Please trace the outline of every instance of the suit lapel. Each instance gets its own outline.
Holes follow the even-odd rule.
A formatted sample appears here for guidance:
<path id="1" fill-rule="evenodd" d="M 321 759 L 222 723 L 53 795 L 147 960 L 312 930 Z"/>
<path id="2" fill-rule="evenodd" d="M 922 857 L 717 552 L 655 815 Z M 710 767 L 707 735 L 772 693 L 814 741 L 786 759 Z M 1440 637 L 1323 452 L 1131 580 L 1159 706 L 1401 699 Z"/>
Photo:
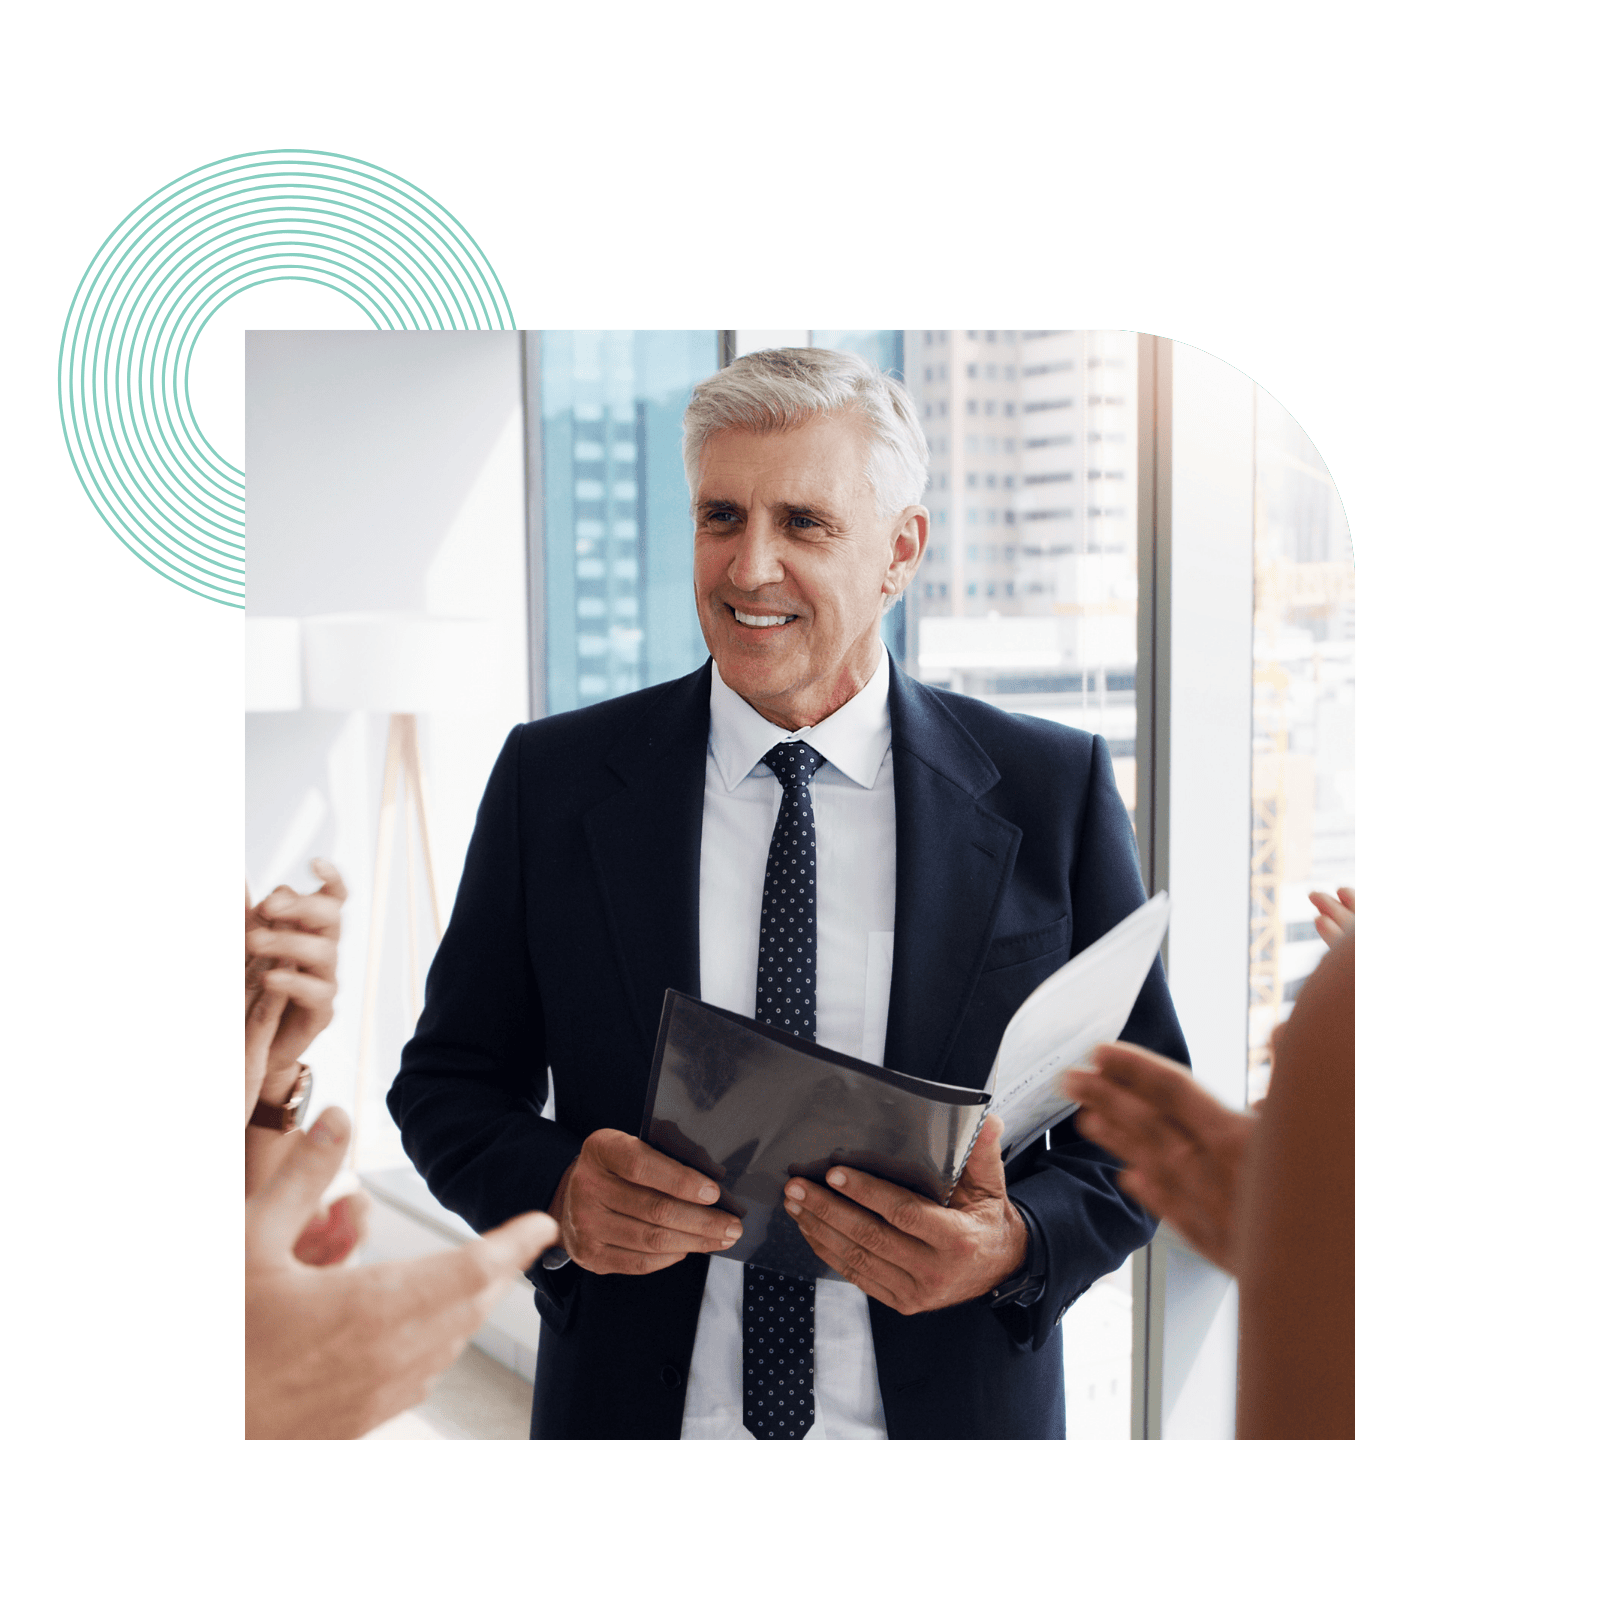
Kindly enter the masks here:
<path id="1" fill-rule="evenodd" d="M 699 866 L 709 714 L 710 663 L 697 674 L 671 684 L 609 755 L 608 764 L 624 786 L 585 814 L 584 826 L 629 1004 L 646 1047 L 654 1049 L 664 990 L 671 987 L 696 996 L 699 992 Z"/>
<path id="2" fill-rule="evenodd" d="M 981 971 L 1001 899 L 1010 878 L 1021 830 L 981 805 L 977 798 L 995 785 L 1000 775 L 984 751 L 930 692 L 891 666 L 890 707 L 896 816 L 896 880 L 895 935 L 885 1066 L 915 1076 L 982 1088 L 990 1062 L 949 1062 L 950 1051 Z"/>

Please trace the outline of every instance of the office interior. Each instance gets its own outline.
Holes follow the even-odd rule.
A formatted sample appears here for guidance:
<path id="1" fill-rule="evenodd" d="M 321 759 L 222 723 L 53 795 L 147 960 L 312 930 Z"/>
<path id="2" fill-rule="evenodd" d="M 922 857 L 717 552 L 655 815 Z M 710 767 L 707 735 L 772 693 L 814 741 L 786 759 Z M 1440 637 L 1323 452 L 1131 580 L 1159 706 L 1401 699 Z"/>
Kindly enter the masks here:
<path id="1" fill-rule="evenodd" d="M 251 332 L 245 341 L 249 502 L 246 879 L 256 898 L 281 881 L 308 888 L 313 855 L 335 861 L 349 884 L 335 1021 L 310 1050 L 316 1103 L 344 1105 L 356 1119 L 350 1172 L 375 1201 L 365 1260 L 424 1254 L 469 1235 L 412 1171 L 384 1104 L 452 900 L 485 778 L 512 725 L 680 676 L 704 662 L 691 585 L 692 521 L 681 459 L 681 414 L 696 381 L 749 350 L 802 344 L 852 349 L 905 379 L 930 442 L 929 547 L 914 585 L 884 623 L 885 645 L 914 677 L 1106 737 L 1149 887 L 1173 898 L 1164 959 L 1198 1080 L 1236 1108 L 1268 1092 L 1271 1035 L 1322 952 L 1306 893 L 1355 882 L 1355 584 L 1351 537 L 1337 491 L 1313 443 L 1273 397 L 1214 353 L 1134 332 L 965 329 L 441 332 Z M 1063 1320 L 1068 1439 L 1232 1438 L 1237 1344 L 1236 1287 L 1164 1226 L 1153 1242 L 1073 1304 Z M 425 1405 L 384 1425 L 375 1438 L 525 1437 L 538 1330 L 530 1286 L 514 1287 Z"/>

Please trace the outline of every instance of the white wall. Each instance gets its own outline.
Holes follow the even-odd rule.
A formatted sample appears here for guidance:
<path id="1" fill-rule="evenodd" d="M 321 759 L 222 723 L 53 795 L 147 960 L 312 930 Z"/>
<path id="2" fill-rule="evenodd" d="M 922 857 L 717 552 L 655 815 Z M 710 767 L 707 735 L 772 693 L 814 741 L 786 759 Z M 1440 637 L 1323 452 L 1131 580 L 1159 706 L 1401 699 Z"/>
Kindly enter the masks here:
<path id="1" fill-rule="evenodd" d="M 508 730 L 527 716 L 525 529 L 521 376 L 518 336 L 511 333 L 265 332 L 247 335 L 248 614 L 272 616 L 386 610 L 484 618 L 492 631 L 491 666 L 472 705 L 419 717 L 443 916 L 448 917 L 483 783 Z M 307 1056 L 317 1071 L 317 1103 L 352 1104 L 386 718 L 303 711 L 247 715 L 246 866 L 256 895 L 281 879 L 308 886 L 307 858 L 322 853 L 340 866 L 351 888 L 340 960 L 340 994 L 334 1024 Z M 405 887 L 398 869 L 391 885 L 376 1067 L 363 1119 L 362 1160 L 368 1167 L 404 1160 L 381 1102 L 412 1024 L 402 974 Z"/>

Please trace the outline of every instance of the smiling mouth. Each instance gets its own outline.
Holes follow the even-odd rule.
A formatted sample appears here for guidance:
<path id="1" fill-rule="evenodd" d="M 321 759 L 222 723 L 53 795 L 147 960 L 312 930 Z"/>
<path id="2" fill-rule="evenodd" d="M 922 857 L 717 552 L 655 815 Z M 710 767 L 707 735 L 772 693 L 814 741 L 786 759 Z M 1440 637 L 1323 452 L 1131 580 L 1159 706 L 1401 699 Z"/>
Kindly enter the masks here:
<path id="1" fill-rule="evenodd" d="M 782 626 L 797 619 L 797 614 L 777 615 L 769 615 L 746 612 L 730 606 L 728 608 L 739 623 L 750 628 L 768 629 Z"/>

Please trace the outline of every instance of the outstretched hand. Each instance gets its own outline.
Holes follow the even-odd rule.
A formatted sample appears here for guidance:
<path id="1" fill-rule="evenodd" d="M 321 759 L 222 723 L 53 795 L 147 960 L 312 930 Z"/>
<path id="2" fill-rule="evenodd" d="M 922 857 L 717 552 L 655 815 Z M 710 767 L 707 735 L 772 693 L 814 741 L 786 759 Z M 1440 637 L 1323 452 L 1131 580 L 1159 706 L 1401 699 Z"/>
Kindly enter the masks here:
<path id="1" fill-rule="evenodd" d="M 982 1128 L 948 1208 L 883 1179 L 846 1167 L 830 1168 L 824 1185 L 795 1177 L 785 1187 L 785 1208 L 816 1255 L 867 1294 L 906 1316 L 977 1298 L 1013 1275 L 1027 1258 L 1027 1225 L 1008 1199 L 1000 1147 L 1004 1124 L 992 1116 Z"/>
<path id="2" fill-rule="evenodd" d="M 1336 898 L 1321 891 L 1313 891 L 1307 896 L 1319 914 L 1315 921 L 1316 930 L 1326 944 L 1331 948 L 1355 927 L 1355 890 L 1350 887 L 1339 887 Z"/>
<path id="3" fill-rule="evenodd" d="M 1141 1047 L 1119 1042 L 1097 1046 L 1091 1055 L 1095 1068 L 1066 1074 L 1066 1091 L 1081 1104 L 1075 1120 L 1079 1133 L 1127 1163 L 1117 1180 L 1123 1191 L 1149 1212 L 1168 1221 L 1194 1249 L 1227 1272 L 1235 1272 L 1236 1198 L 1241 1167 L 1257 1119 L 1253 1114 L 1232 1112 L 1199 1086 L 1187 1070 Z"/>
<path id="4" fill-rule="evenodd" d="M 542 1213 L 527 1213 L 457 1249 L 410 1261 L 334 1269 L 306 1265 L 296 1257 L 296 1245 L 317 1213 L 321 1195 L 337 1170 L 349 1131 L 348 1117 L 330 1107 L 306 1135 L 290 1135 L 291 1146 L 268 1182 L 246 1204 L 246 1434 L 252 1438 L 352 1438 L 423 1399 L 434 1377 L 453 1362 L 509 1283 L 557 1238 L 555 1223 Z"/>

